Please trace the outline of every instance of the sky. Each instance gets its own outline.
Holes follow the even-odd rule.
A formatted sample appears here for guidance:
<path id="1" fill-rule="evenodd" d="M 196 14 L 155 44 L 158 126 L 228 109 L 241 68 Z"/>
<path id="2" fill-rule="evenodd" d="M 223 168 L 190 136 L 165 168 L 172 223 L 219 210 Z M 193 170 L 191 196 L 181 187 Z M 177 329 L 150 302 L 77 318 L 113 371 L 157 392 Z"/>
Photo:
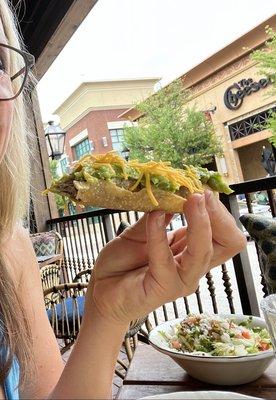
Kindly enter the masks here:
<path id="1" fill-rule="evenodd" d="M 161 85 L 165 84 L 183 74 L 196 65 L 260 23 L 275 13 L 275 0 L 121 0 L 99 0 L 38 84 L 38 93 L 42 114 L 43 122 L 50 120 L 54 111 L 83 81 L 112 80 L 128 78 L 157 77 L 162 78 Z"/>

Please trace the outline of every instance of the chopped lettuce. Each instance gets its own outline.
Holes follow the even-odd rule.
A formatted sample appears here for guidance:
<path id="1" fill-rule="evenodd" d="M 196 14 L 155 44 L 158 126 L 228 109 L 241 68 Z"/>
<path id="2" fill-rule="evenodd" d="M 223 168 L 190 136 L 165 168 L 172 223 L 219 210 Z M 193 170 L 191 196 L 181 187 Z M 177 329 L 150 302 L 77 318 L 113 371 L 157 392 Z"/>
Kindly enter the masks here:
<path id="1" fill-rule="evenodd" d="M 237 323 L 233 320 L 216 316 L 209 316 L 206 314 L 201 314 L 197 315 L 190 315 L 183 320 L 180 325 L 175 326 L 171 335 L 165 332 L 159 332 L 170 346 L 180 352 L 184 352 L 215 356 L 243 356 L 249 354 L 255 354 L 272 348 L 272 346 L 268 331 L 260 327 L 252 326 L 252 318 L 248 318 L 247 320 Z"/>

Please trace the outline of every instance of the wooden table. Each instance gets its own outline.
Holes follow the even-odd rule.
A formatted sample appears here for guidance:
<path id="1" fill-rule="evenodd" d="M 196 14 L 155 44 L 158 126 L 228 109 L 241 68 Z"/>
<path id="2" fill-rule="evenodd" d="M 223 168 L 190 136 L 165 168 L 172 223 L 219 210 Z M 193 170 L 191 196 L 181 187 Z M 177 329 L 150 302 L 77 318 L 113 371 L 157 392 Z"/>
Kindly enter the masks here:
<path id="1" fill-rule="evenodd" d="M 62 254 L 54 254 L 56 255 L 46 256 L 37 256 L 37 260 L 39 265 L 39 268 L 41 268 L 45 266 L 50 264 L 54 264 L 62 259 Z"/>
<path id="2" fill-rule="evenodd" d="M 154 349 L 149 345 L 144 344 L 140 344 L 136 350 L 122 387 L 118 394 L 117 399 L 122 400 L 138 399 L 145 396 L 181 391 L 217 390 L 226 391 L 231 391 L 253 396 L 260 397 L 264 399 L 276 399 L 276 359 L 270 366 L 262 377 L 255 381 L 246 385 L 234 386 L 216 386 L 201 382 L 188 376 L 186 372 L 169 357 L 161 353 Z"/>

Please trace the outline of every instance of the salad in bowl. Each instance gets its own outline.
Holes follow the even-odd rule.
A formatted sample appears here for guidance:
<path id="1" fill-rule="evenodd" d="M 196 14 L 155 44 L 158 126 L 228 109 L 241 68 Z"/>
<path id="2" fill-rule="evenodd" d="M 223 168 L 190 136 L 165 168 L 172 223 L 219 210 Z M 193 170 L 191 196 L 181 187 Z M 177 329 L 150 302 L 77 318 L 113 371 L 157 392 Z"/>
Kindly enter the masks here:
<path id="1" fill-rule="evenodd" d="M 248 317 L 245 321 L 237 322 L 231 318 L 221 317 L 217 315 L 212 316 L 203 314 L 197 315 L 190 315 L 178 323 L 172 326 L 171 333 L 160 330 L 160 335 L 162 335 L 167 342 L 170 348 L 174 349 L 180 352 L 185 352 L 199 355 L 214 356 L 243 356 L 257 353 L 271 349 L 272 345 L 269 334 L 266 328 L 258 326 L 252 326 L 252 317 Z"/>
<path id="2" fill-rule="evenodd" d="M 270 338 L 264 319 L 258 317 L 233 314 L 210 315 L 206 314 L 192 314 L 185 318 L 168 321 L 154 328 L 149 335 L 150 344 L 157 350 L 170 357 L 178 364 L 191 376 L 204 382 L 220 385 L 238 385 L 254 381 L 260 377 L 273 360 L 274 355 Z"/>

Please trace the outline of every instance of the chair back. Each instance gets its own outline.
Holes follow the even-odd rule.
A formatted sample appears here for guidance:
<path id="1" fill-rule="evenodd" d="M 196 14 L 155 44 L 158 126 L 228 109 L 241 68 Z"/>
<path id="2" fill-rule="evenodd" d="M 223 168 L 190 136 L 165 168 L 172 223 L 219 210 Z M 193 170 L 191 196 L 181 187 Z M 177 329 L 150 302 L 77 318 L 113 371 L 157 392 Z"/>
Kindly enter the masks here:
<path id="1" fill-rule="evenodd" d="M 80 282 L 83 283 L 89 283 L 90 280 L 93 272 L 92 268 L 89 268 L 85 269 L 76 274 L 76 275 L 73 280 L 74 283 Z"/>
<path id="2" fill-rule="evenodd" d="M 34 249 L 36 256 L 54 256 L 55 254 L 59 254 L 63 255 L 63 241 L 61 236 L 57 231 L 52 230 L 52 231 L 43 232 L 32 234 L 30 236 Z M 57 265 L 61 267 L 62 261 L 62 256 L 61 259 L 56 262 Z"/>
<path id="3" fill-rule="evenodd" d="M 47 289 L 51 288 L 60 284 L 60 275 L 61 271 L 60 266 L 59 266 L 55 264 L 51 264 L 45 266 L 40 269 L 40 273 L 43 291 Z"/>
<path id="4" fill-rule="evenodd" d="M 74 342 L 79 332 L 84 311 L 85 297 L 87 286 L 85 283 L 65 283 L 49 288 L 44 291 L 44 298 L 48 316 L 52 328 L 57 339 L 63 339 L 65 342 L 65 347 L 63 352 Z"/>

